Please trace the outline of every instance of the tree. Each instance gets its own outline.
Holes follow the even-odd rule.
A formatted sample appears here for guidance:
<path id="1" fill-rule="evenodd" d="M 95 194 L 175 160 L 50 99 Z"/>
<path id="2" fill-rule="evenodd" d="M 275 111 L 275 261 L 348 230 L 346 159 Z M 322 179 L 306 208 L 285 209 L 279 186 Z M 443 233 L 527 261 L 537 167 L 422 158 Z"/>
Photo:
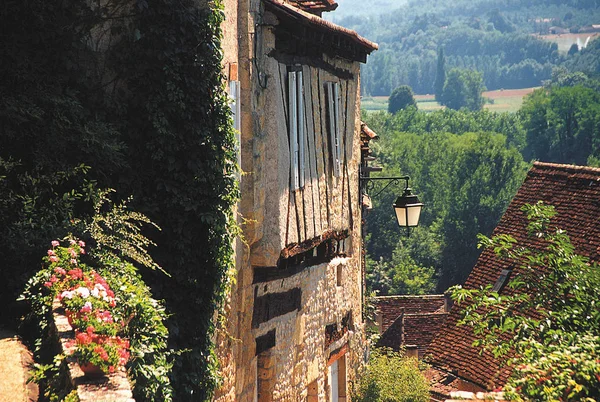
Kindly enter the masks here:
<path id="1" fill-rule="evenodd" d="M 394 90 L 390 96 L 389 101 L 388 108 L 388 112 L 394 114 L 398 111 L 405 109 L 410 106 L 416 107 L 416 102 L 411 87 L 406 85 L 402 85 Z"/>
<path id="2" fill-rule="evenodd" d="M 596 157 L 600 156 L 599 148 L 600 144 L 600 95 L 593 89 L 578 85 L 571 87 L 553 87 L 548 90 L 544 89 L 537 90 L 526 99 L 520 112 L 526 132 L 527 145 L 524 151 L 524 156 L 528 159 L 538 159 L 551 162 L 585 164 L 590 156 Z"/>
<path id="3" fill-rule="evenodd" d="M 569 49 L 568 51 L 568 55 L 571 56 L 572 56 L 579 52 L 579 47 L 577 43 L 573 43 Z"/>
<path id="4" fill-rule="evenodd" d="M 438 51 L 437 62 L 436 74 L 434 88 L 434 92 L 436 101 L 441 102 L 444 86 L 446 79 L 445 64 L 445 60 L 443 47 L 439 47 Z"/>
<path id="5" fill-rule="evenodd" d="M 394 201 L 394 191 L 385 191 L 373 198 L 374 208 L 366 218 L 366 230 L 370 235 L 367 244 L 368 255 L 376 262 L 368 265 L 367 280 L 372 288 L 388 293 L 403 292 L 416 293 L 429 291 L 431 282 L 437 281 L 437 291 L 443 291 L 449 286 L 461 282 L 468 274 L 479 254 L 476 246 L 478 233 L 490 234 L 524 178 L 527 168 L 520 153 L 513 145 L 521 142 L 523 133 L 516 116 L 499 115 L 488 111 L 472 112 L 464 110 L 458 111 L 447 109 L 425 114 L 409 108 L 392 116 L 385 113 L 368 114 L 366 121 L 382 138 L 373 148 L 387 175 L 408 174 L 411 178 L 411 186 L 425 204 L 419 225 L 408 238 L 399 230 L 390 206 Z"/>
<path id="6" fill-rule="evenodd" d="M 429 402 L 429 385 L 427 380 L 419 369 L 419 364 L 417 359 L 406 357 L 402 354 L 387 349 L 377 350 L 371 352 L 369 363 L 359 381 L 353 384 L 351 391 L 353 401 L 360 402 Z"/>
<path id="7" fill-rule="evenodd" d="M 483 82 L 483 78 L 480 72 L 455 68 L 449 71 L 445 82 L 441 100 L 442 104 L 452 109 L 458 110 L 464 107 L 473 111 L 482 109 L 484 102 L 482 93 L 485 89 Z"/>
<path id="8" fill-rule="evenodd" d="M 554 207 L 540 203 L 533 205 L 525 205 L 523 209 L 530 220 L 527 230 L 530 236 L 545 240 L 545 248 L 531 249 L 521 247 L 511 235 L 500 235 L 491 239 L 481 236 L 481 245 L 495 250 L 498 257 L 519 268 L 517 273 L 507 285 L 511 292 L 500 294 L 491 291 L 491 285 L 483 289 L 468 290 L 457 287 L 453 289 L 452 297 L 463 309 L 460 325 L 470 325 L 479 338 L 473 346 L 481 346 L 499 356 L 515 356 L 506 361 L 514 370 L 505 387 L 508 398 L 519 400 L 552 401 L 560 400 L 597 401 L 600 396 L 600 310 L 597 305 L 597 291 L 600 287 L 600 266 L 586 257 L 576 254 L 567 233 L 560 229 L 549 229 L 550 218 L 555 215 Z"/>
<path id="9" fill-rule="evenodd" d="M 500 12 L 498 9 L 494 9 L 489 13 L 489 17 L 488 21 L 493 24 L 495 29 L 503 33 L 507 33 L 514 32 L 516 29 L 514 25 L 508 21 L 506 19 Z"/>

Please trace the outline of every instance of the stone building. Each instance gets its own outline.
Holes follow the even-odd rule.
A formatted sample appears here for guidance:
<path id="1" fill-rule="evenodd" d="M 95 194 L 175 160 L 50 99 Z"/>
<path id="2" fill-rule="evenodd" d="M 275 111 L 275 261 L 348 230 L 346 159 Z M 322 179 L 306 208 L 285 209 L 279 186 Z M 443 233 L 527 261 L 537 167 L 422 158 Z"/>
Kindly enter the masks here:
<path id="1" fill-rule="evenodd" d="M 218 336 L 218 352 L 224 383 L 215 396 L 215 401 L 346 401 L 349 385 L 365 358 L 365 344 L 362 306 L 363 294 L 361 223 L 361 205 L 359 201 L 359 166 L 361 162 L 360 81 L 360 64 L 378 46 L 353 32 L 322 19 L 321 12 L 334 10 L 338 5 L 330 0 L 285 2 L 277 0 L 225 0 L 224 72 L 227 77 L 236 127 L 240 133 L 241 199 L 238 210 L 243 235 L 236 246 L 236 271 L 224 325 Z"/>

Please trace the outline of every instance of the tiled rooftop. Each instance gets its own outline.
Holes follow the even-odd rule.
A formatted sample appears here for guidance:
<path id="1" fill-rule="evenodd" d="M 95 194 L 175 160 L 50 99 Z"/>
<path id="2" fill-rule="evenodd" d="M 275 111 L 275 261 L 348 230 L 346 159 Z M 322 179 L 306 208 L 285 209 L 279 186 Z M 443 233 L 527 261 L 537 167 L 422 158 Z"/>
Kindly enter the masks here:
<path id="1" fill-rule="evenodd" d="M 552 220 L 552 224 L 567 231 L 577 252 L 588 257 L 593 261 L 600 261 L 600 169 L 596 168 L 535 162 L 524 182 L 505 212 L 492 235 L 509 234 L 516 238 L 519 245 L 534 248 L 540 248 L 544 245 L 541 240 L 527 236 L 527 219 L 521 208 L 525 203 L 533 204 L 540 200 L 555 207 L 557 214 Z M 429 362 L 436 366 L 489 389 L 493 389 L 504 384 L 510 373 L 507 368 L 500 369 L 499 362 L 488 353 L 480 355 L 478 350 L 471 346 L 474 338 L 470 328 L 456 324 L 460 316 L 459 308 L 453 307 L 447 321 L 428 349 Z M 492 250 L 484 250 L 478 260 L 467 280 L 464 287 L 470 289 L 495 283 L 503 270 L 511 267 L 496 258 Z"/>
<path id="2" fill-rule="evenodd" d="M 320 13 L 324 11 L 333 11 L 338 7 L 338 3 L 333 0 L 291 0 L 290 2 L 295 5 L 299 8 L 305 11 L 312 13 Z"/>
<path id="3" fill-rule="evenodd" d="M 387 330 L 392 324 L 403 312 L 406 314 L 416 314 L 445 312 L 445 299 L 444 295 L 403 295 L 401 296 L 380 296 L 376 298 L 376 308 L 380 317 L 380 321 L 382 325 L 382 332 Z"/>
<path id="4" fill-rule="evenodd" d="M 444 295 L 422 295 L 414 296 L 384 296 L 376 298 L 376 306 L 378 314 L 378 321 L 381 326 L 382 335 L 376 346 L 387 347 L 398 350 L 403 346 L 416 346 L 420 357 L 422 357 L 431 341 L 447 319 L 446 304 Z"/>
<path id="5" fill-rule="evenodd" d="M 289 3 L 280 0 L 263 0 L 263 2 L 268 9 L 276 13 L 280 16 L 287 16 L 294 24 L 307 25 L 333 36 L 344 39 L 363 49 L 367 54 L 379 48 L 377 44 L 362 37 L 352 30 L 340 26 L 324 19 L 319 16 L 312 13 L 312 10 L 307 11 L 303 9 L 302 4 L 307 4 L 311 2 Z M 314 1 L 315 5 L 310 7 L 315 7 L 317 3 L 329 3 L 329 0 Z"/>

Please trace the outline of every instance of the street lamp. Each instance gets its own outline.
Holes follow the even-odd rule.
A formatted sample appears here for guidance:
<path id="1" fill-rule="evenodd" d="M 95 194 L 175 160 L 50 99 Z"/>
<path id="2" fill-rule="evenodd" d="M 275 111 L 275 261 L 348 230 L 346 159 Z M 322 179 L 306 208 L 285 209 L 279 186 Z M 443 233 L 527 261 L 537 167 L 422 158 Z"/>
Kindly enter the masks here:
<path id="1" fill-rule="evenodd" d="M 419 201 L 417 195 L 412 194 L 411 190 L 408 186 L 408 180 L 407 178 L 406 186 L 402 195 L 398 197 L 393 205 L 398 223 L 400 227 L 406 227 L 406 228 L 418 226 L 421 210 L 424 204 Z"/>
<path id="2" fill-rule="evenodd" d="M 377 191 L 374 195 L 375 197 L 392 184 L 398 184 L 401 180 L 405 180 L 405 187 L 402 195 L 398 197 L 393 205 L 395 211 L 398 224 L 401 228 L 406 228 L 409 232 L 409 228 L 418 226 L 419 221 L 422 208 L 424 204 L 419 201 L 417 195 L 414 195 L 408 185 L 409 176 L 400 176 L 396 177 L 361 177 L 360 180 L 363 187 L 363 194 L 366 194 L 376 187 L 375 183 L 385 182 L 386 184 Z"/>

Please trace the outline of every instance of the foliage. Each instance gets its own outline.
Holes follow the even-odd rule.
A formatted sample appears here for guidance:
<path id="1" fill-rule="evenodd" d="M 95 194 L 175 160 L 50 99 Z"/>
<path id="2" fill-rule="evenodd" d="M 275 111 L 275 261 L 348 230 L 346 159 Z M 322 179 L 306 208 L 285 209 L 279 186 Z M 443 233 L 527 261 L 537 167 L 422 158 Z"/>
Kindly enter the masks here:
<path id="1" fill-rule="evenodd" d="M 127 91 L 116 91 L 112 101 L 119 107 L 111 110 L 128 147 L 127 159 L 137 169 L 116 185 L 116 190 L 133 193 L 135 208 L 147 215 L 163 229 L 155 238 L 158 246 L 152 254 L 155 260 L 173 276 L 169 279 L 159 272 L 144 274 L 160 298 L 164 297 L 171 316 L 169 320 L 170 346 L 177 350 L 171 377 L 177 400 L 209 400 L 218 382 L 218 370 L 213 346 L 214 313 L 220 309 L 228 287 L 228 273 L 234 266 L 232 245 L 236 232 L 232 209 L 237 199 L 235 142 L 227 96 L 224 92 L 220 50 L 221 24 L 223 20 L 222 3 L 215 2 L 204 8 L 195 1 L 154 0 L 146 6 L 135 7 L 135 18 L 124 28 L 127 33 L 109 51 L 109 65 Z"/>
<path id="2" fill-rule="evenodd" d="M 507 134 L 517 143 L 521 132 L 520 124 L 515 115 L 500 115 L 486 111 L 476 112 L 446 110 L 427 114 L 409 110 L 392 115 L 381 113 L 369 114 L 365 121 L 382 139 L 373 145 L 374 153 L 383 165 L 386 177 L 405 173 L 411 177 L 411 185 L 425 204 L 419 228 L 406 237 L 398 229 L 390 207 L 394 200 L 393 192 L 384 192 L 374 199 L 374 209 L 367 217 L 366 231 L 371 234 L 367 244 L 367 252 L 376 263 L 369 266 L 377 269 L 366 275 L 373 288 L 387 293 L 393 288 L 421 292 L 431 290 L 431 281 L 436 281 L 437 291 L 443 291 L 449 286 L 464 281 L 480 253 L 476 247 L 477 233 L 491 234 L 501 215 L 523 180 L 527 167 L 519 152 L 503 133 Z M 383 279 L 382 285 L 375 284 L 378 277 Z M 407 272 L 407 266 L 420 268 Z M 432 267 L 436 275 L 430 275 Z"/>
<path id="3" fill-rule="evenodd" d="M 0 299 L 5 307 L 0 314 L 5 325 L 10 325 L 23 310 L 15 301 L 28 279 L 32 276 L 39 265 L 39 256 L 45 252 L 47 239 L 57 235 L 64 236 L 72 227 L 71 220 L 86 213 L 83 207 L 88 199 L 95 190 L 92 182 L 87 181 L 86 175 L 90 168 L 83 165 L 74 167 L 64 171 L 53 171 L 47 172 L 42 169 L 28 167 L 27 164 L 0 157 L 0 237 L 4 243 L 0 253 L 3 263 L 0 267 L 0 276 L 4 282 L 4 287 L 0 295 Z M 11 145 L 4 146 L 0 147 L 0 154 Z"/>
<path id="4" fill-rule="evenodd" d="M 456 69 L 453 69 L 448 72 L 441 97 L 441 103 L 451 109 L 458 110 L 464 107 L 473 111 L 481 110 L 484 103 L 482 93 L 485 89 L 480 72 Z"/>
<path id="5" fill-rule="evenodd" d="M 352 391 L 352 400 L 359 402 L 424 402 L 429 401 L 429 386 L 428 382 L 420 370 L 417 359 L 406 357 L 402 354 L 388 349 L 376 349 L 371 352 L 368 364 L 358 383 L 353 384 Z"/>
<path id="6" fill-rule="evenodd" d="M 474 346 L 482 346 L 490 350 L 497 356 L 503 356 L 514 350 L 514 357 L 507 362 L 514 367 L 514 372 L 507 385 L 507 396 L 517 400 L 570 400 L 593 401 L 600 397 L 600 354 L 600 312 L 598 308 L 596 291 L 600 286 L 600 268 L 598 264 L 576 253 L 567 233 L 548 225 L 555 214 L 553 207 L 540 203 L 523 207 L 529 219 L 528 232 L 538 242 L 543 240 L 543 247 L 528 248 L 516 243 L 515 239 L 508 235 L 502 235 L 489 239 L 483 236 L 481 244 L 494 250 L 499 258 L 517 267 L 515 274 L 507 285 L 510 291 L 500 294 L 491 291 L 491 287 L 476 289 L 455 288 L 452 296 L 462 307 L 463 317 L 459 324 L 472 326 L 478 338 Z"/>
<path id="7" fill-rule="evenodd" d="M 6 246 L 0 253 L 4 263 L 1 276 L 8 279 L 7 291 L 1 293 L 3 304 L 8 306 L 35 270 L 48 238 L 62 238 L 93 217 L 92 199 L 100 196 L 96 188 L 114 188 L 124 200 L 133 194 L 135 209 L 146 214 L 164 230 L 152 239 L 156 245 L 151 254 L 154 260 L 174 276 L 167 279 L 161 271 L 143 273 L 157 295 L 165 299 L 170 312 L 170 342 L 176 352 L 173 372 L 148 372 L 148 377 L 171 375 L 179 400 L 209 400 L 218 376 L 212 341 L 214 311 L 220 307 L 228 285 L 228 272 L 233 268 L 232 241 L 236 233 L 232 208 L 237 198 L 235 171 L 234 137 L 221 69 L 220 28 L 223 17 L 221 2 L 156 0 L 127 2 L 111 0 L 99 6 L 96 2 L 69 0 L 58 3 L 35 0 L 25 2 L 10 2 L 4 5 L 0 21 L 6 32 L 0 52 L 0 94 L 0 141 L 0 234 Z M 139 257 L 138 243 L 132 242 L 132 249 L 113 250 L 122 258 L 144 264 Z M 114 239 L 105 239 L 102 253 L 120 244 L 118 231 L 113 231 Z M 117 223 L 126 229 L 128 218 L 121 222 L 108 220 L 97 225 L 101 226 Z M 13 319 L 21 312 L 10 307 L 2 312 Z"/>
<path id="8" fill-rule="evenodd" d="M 400 110 L 405 109 L 412 106 L 416 108 L 416 103 L 412 89 L 408 86 L 404 85 L 397 88 L 392 92 L 389 98 L 388 112 L 393 114 Z"/>
<path id="9" fill-rule="evenodd" d="M 418 94 L 438 93 L 436 88 L 440 47 L 444 49 L 446 69 L 457 68 L 476 70 L 482 72 L 485 86 L 491 90 L 506 88 L 520 88 L 540 86 L 543 81 L 549 79 L 553 68 L 564 65 L 572 71 L 599 72 L 600 58 L 592 49 L 593 41 L 580 53 L 570 56 L 559 53 L 557 44 L 532 34 L 547 34 L 552 25 L 574 30 L 578 27 L 596 24 L 598 19 L 597 0 L 562 2 L 539 0 L 525 2 L 493 0 L 442 2 L 431 1 L 387 2 L 376 2 L 367 0 L 346 17 L 336 21 L 357 31 L 380 45 L 380 50 L 370 56 L 361 76 L 363 93 L 374 96 L 390 94 L 392 90 L 400 85 L 409 85 Z M 368 16 L 362 11 L 366 8 L 380 10 L 378 15 L 371 11 Z M 335 12 L 330 18 L 336 19 Z"/>
<path id="10" fill-rule="evenodd" d="M 149 288 L 143 282 L 134 266 L 106 248 L 101 237 L 90 240 L 102 246 L 102 252 L 82 255 L 85 261 L 79 264 L 78 259 L 85 242 L 76 242 L 68 247 L 59 247 L 59 241 L 54 241 L 45 259 L 48 265 L 30 279 L 21 297 L 30 307 L 20 330 L 33 338 L 35 360 L 39 362 L 41 387 L 51 400 L 62 391 L 66 385 L 60 379 L 58 368 L 62 360 L 53 347 L 56 341 L 49 334 L 53 296 L 61 296 L 68 306 L 80 309 L 73 317 L 76 324 L 84 325 L 84 316 L 96 323 L 90 338 L 99 332 L 113 336 L 118 331 L 130 340 L 131 357 L 126 367 L 133 382 L 135 399 L 143 401 L 172 401 L 172 389 L 168 375 L 171 367 L 167 347 L 168 332 L 164 324 L 166 317 L 165 308 L 151 297 Z M 109 317 L 105 312 L 98 317 L 92 313 L 92 306 L 86 306 L 87 300 L 101 308 L 115 305 Z M 131 248 L 138 239 L 135 232 L 130 236 L 122 232 L 125 248 Z M 70 296 L 64 292 L 58 293 L 58 289 L 66 286 L 75 288 Z M 127 324 L 112 329 L 110 320 Z M 131 219 L 131 214 L 125 213 L 122 217 L 114 216 L 115 220 Z M 140 215 L 140 221 L 131 223 L 138 226 L 148 219 Z M 88 299 L 78 298 L 75 294 L 89 293 Z M 73 252 L 77 255 L 73 269 L 64 269 L 73 264 Z M 89 270 L 89 266 L 97 267 L 98 273 Z M 116 210 L 109 205 L 108 212 Z M 148 251 L 142 250 L 144 256 Z M 107 221 L 105 216 L 101 221 Z M 85 334 L 89 328 L 85 327 Z"/>
<path id="11" fill-rule="evenodd" d="M 441 102 L 443 91 L 444 85 L 446 81 L 445 62 L 443 47 L 440 47 L 438 50 L 437 59 L 436 76 L 435 75 L 434 91 L 436 101 Z"/>
<path id="12" fill-rule="evenodd" d="M 536 90 L 526 99 L 520 112 L 527 137 L 527 146 L 523 153 L 527 159 L 539 159 L 544 161 L 585 165 L 590 157 L 598 157 L 600 146 L 600 94 L 593 89 L 577 85 L 572 87 L 554 87 Z"/>

